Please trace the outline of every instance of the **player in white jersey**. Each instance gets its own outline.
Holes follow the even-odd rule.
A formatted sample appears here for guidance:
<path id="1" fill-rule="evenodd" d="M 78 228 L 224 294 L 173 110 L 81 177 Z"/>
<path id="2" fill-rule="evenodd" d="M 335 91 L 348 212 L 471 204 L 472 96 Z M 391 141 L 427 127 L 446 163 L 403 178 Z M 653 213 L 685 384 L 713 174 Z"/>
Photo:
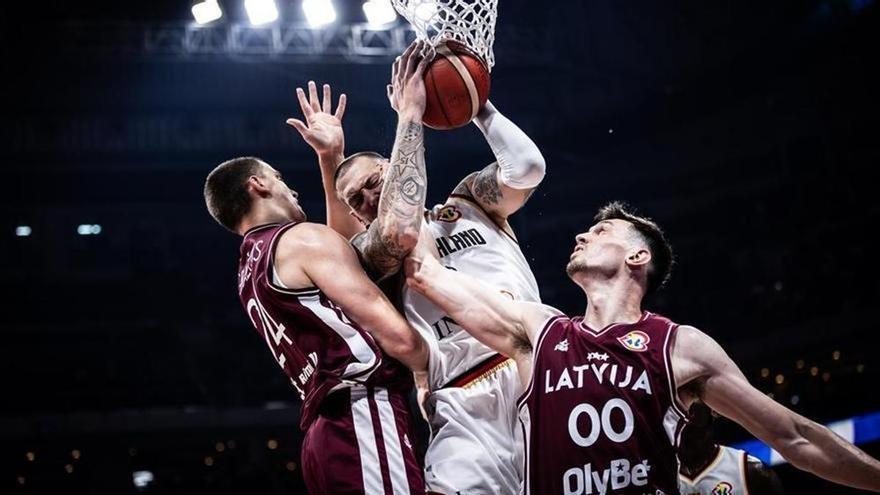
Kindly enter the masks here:
<path id="1" fill-rule="evenodd" d="M 680 464 L 679 479 L 679 487 L 681 495 L 783 495 L 782 485 L 775 473 L 758 459 L 741 450 L 717 444 L 714 439 L 712 424 L 714 419 L 714 414 L 709 407 L 701 402 L 694 402 L 689 409 L 689 421 L 682 431 L 678 452 Z"/>
<path id="2" fill-rule="evenodd" d="M 478 277 L 517 300 L 539 301 L 538 286 L 506 219 L 523 205 L 545 175 L 545 162 L 535 143 L 488 102 L 475 119 L 498 161 L 464 178 L 444 204 L 427 213 L 423 204 L 413 205 L 407 192 L 426 186 L 422 122 L 402 119 L 390 161 L 371 151 L 344 157 L 342 123 L 322 108 L 314 83 L 309 82 L 309 97 L 300 89 L 298 95 L 306 121 L 288 120 L 318 153 L 327 201 L 329 226 L 351 238 L 371 274 L 379 281 L 399 274 L 404 259 L 418 243 L 425 243 L 450 267 Z M 399 284 L 400 303 L 411 324 L 425 336 L 431 350 L 428 378 L 420 384 L 431 392 L 423 395 L 423 405 L 433 433 L 425 456 L 427 489 L 448 494 L 511 494 L 520 492 L 522 479 L 522 443 L 513 405 L 521 390 L 515 364 L 472 338 L 436 307 Z M 410 49 L 396 62 L 388 92 L 392 107 L 400 108 L 397 98 L 404 86 L 421 83 L 407 76 L 418 51 Z M 324 102 L 329 109 L 329 86 L 324 85 Z M 377 221 L 384 227 L 373 228 Z"/>

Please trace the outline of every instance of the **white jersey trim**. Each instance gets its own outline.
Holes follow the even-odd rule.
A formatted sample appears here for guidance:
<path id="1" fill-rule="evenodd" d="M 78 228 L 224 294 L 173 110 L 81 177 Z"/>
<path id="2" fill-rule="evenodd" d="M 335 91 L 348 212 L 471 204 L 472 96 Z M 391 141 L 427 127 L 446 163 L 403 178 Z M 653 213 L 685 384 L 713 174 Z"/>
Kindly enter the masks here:
<path id="1" fill-rule="evenodd" d="M 374 396 L 379 416 L 379 422 L 381 426 L 392 487 L 393 495 L 410 495 L 406 467 L 397 428 L 397 424 L 393 409 L 389 401 L 387 388 L 376 388 Z"/>
<path id="2" fill-rule="evenodd" d="M 358 444 L 364 491 L 365 495 L 386 495 L 381 471 L 375 432 L 373 426 L 369 403 L 366 389 L 361 386 L 351 387 L 350 398 L 353 423 Z"/>
<path id="3" fill-rule="evenodd" d="M 323 323 L 334 331 L 345 343 L 354 357 L 359 362 L 349 363 L 340 378 L 357 378 L 364 381 L 379 365 L 382 361 L 369 345 L 363 335 L 356 329 L 346 322 L 341 320 L 336 311 L 321 304 L 319 297 L 300 298 L 300 303 L 318 317 Z"/>
<path id="4" fill-rule="evenodd" d="M 474 210 L 486 220 L 485 225 L 490 226 L 503 234 L 503 236 L 514 243 L 519 250 L 519 242 L 514 233 L 508 231 L 503 225 L 499 225 L 472 196 L 454 193 L 449 195 L 446 203 L 447 205 L 453 200 L 461 200 L 468 204 L 469 207 Z"/>
<path id="5" fill-rule="evenodd" d="M 719 446 L 714 459 L 693 478 L 691 478 L 680 472 L 679 475 L 682 478 L 688 483 L 695 486 L 698 483 L 720 463 L 724 456 L 724 453 L 721 446 Z"/>
<path id="6" fill-rule="evenodd" d="M 664 340 L 663 353 L 663 358 L 672 407 L 686 423 L 689 420 L 686 408 L 680 399 L 674 377 L 674 373 L 671 362 L 672 358 L 671 339 L 677 328 L 675 323 L 669 322 L 667 334 Z"/>

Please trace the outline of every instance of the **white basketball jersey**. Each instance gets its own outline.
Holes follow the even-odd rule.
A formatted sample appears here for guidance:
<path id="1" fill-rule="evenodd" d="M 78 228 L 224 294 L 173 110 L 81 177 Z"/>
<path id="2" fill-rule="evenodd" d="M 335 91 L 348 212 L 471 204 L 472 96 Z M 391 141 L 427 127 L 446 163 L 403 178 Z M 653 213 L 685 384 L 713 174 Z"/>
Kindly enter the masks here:
<path id="1" fill-rule="evenodd" d="M 748 495 L 748 490 L 745 471 L 746 471 L 747 453 L 741 450 L 719 445 L 719 450 L 714 460 L 702 471 L 692 479 L 680 473 L 679 478 L 680 491 L 681 495 Z"/>
<path id="2" fill-rule="evenodd" d="M 494 223 L 478 205 L 468 198 L 456 196 L 450 198 L 445 205 L 435 207 L 428 216 L 425 225 L 433 237 L 443 265 L 474 277 L 491 287 L 516 300 L 540 302 L 539 290 L 533 274 L 516 240 Z M 412 326 L 418 330 L 433 349 L 429 372 L 432 390 L 439 389 L 493 355 L 494 351 L 479 342 L 460 327 L 441 310 L 425 298 L 404 285 L 402 299 L 405 315 Z"/>

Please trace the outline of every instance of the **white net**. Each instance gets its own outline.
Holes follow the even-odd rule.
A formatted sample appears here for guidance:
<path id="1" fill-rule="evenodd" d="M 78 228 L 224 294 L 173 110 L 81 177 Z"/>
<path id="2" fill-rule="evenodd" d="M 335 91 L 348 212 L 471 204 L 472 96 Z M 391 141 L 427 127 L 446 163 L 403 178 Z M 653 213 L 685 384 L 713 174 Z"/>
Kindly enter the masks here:
<path id="1" fill-rule="evenodd" d="M 490 71 L 494 64 L 493 46 L 498 0 L 391 0 L 395 10 L 412 25 L 419 39 L 425 40 L 433 47 L 443 40 L 451 38 L 464 44 L 482 58 Z"/>

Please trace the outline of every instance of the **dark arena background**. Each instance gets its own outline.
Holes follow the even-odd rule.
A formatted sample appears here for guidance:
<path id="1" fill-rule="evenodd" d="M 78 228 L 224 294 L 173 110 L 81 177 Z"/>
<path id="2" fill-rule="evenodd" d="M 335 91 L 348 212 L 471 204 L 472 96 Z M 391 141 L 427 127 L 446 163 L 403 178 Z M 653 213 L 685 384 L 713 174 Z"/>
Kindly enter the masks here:
<path id="1" fill-rule="evenodd" d="M 0 493 L 128 494 L 304 494 L 299 463 L 299 399 L 236 300 L 237 238 L 215 224 L 205 209 L 201 191 L 206 174 L 225 158 L 260 155 L 283 172 L 313 221 L 325 221 L 320 176 L 313 152 L 283 120 L 301 115 L 293 90 L 313 79 L 348 95 L 346 151 L 391 149 L 396 118 L 384 95 L 392 61 L 413 36 L 402 19 L 378 28 L 367 27 L 361 0 L 334 0 L 337 20 L 318 28 L 307 25 L 301 0 L 277 0 L 279 20 L 254 28 L 240 0 L 221 0 L 222 18 L 204 26 L 195 25 L 188 0 L 5 3 L 2 34 L 4 105 L 0 136 L 4 182 L 0 236 L 3 312 L 0 321 Z M 490 99 L 538 143 L 548 162 L 548 176 L 528 205 L 511 219 L 547 303 L 577 314 L 583 295 L 563 274 L 576 234 L 586 229 L 597 207 L 612 199 L 623 199 L 665 226 L 679 258 L 670 285 L 646 308 L 701 328 L 722 343 L 755 386 L 796 411 L 825 424 L 837 422 L 870 454 L 879 456 L 880 362 L 877 357 L 877 229 L 880 212 L 873 170 L 880 162 L 878 132 L 880 13 L 873 0 L 834 0 L 638 3 L 602 0 L 500 1 Z M 492 154 L 474 125 L 457 130 L 427 133 L 429 204 L 440 202 L 460 178 L 492 161 Z M 774 467 L 790 494 L 856 494 L 780 463 Z M 731 445 L 752 439 L 743 429 L 720 419 L 716 437 Z"/>

